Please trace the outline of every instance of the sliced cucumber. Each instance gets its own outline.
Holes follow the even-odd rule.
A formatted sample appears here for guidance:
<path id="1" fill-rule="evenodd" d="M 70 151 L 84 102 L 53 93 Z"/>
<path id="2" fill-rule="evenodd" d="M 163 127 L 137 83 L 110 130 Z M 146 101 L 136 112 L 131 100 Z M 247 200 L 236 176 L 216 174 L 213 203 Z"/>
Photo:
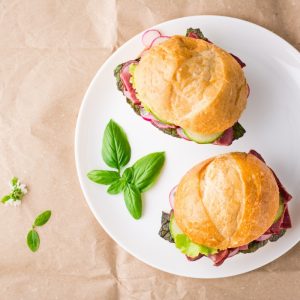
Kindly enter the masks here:
<path id="1" fill-rule="evenodd" d="M 171 123 L 166 121 L 161 118 L 148 107 L 142 103 L 144 107 L 144 109 L 152 114 L 156 119 L 162 123 L 169 125 L 175 125 Z"/>
<path id="2" fill-rule="evenodd" d="M 284 209 L 284 202 L 281 196 L 280 195 L 279 206 L 277 213 L 275 217 L 274 223 L 276 223 L 281 217 L 283 213 Z"/>
<path id="3" fill-rule="evenodd" d="M 210 135 L 206 135 L 198 133 L 193 132 L 188 130 L 183 129 L 183 130 L 187 137 L 193 141 L 198 143 L 201 144 L 206 144 L 211 143 L 217 140 L 223 133 L 224 132 L 215 133 Z"/>
<path id="4" fill-rule="evenodd" d="M 182 230 L 180 229 L 175 220 L 174 214 L 173 212 L 170 218 L 170 226 L 169 224 L 171 234 L 173 239 L 175 240 L 175 237 L 180 234 L 183 234 Z"/>

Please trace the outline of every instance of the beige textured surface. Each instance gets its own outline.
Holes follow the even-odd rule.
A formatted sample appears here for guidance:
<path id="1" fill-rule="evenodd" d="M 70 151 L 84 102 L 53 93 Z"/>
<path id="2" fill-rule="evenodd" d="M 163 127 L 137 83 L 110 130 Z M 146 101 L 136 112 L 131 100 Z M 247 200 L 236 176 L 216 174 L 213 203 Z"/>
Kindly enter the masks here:
<path id="1" fill-rule="evenodd" d="M 173 1 L 161 0 L 101 0 L 1 0 L 0 5 L 0 145 L 0 195 L 8 191 L 7 181 L 15 174 L 28 183 L 31 190 L 20 209 L 0 207 L 0 300 L 14 299 L 159 299 L 298 299 L 300 295 L 299 285 L 300 271 L 300 245 L 296 246 L 284 256 L 270 264 L 253 272 L 232 278 L 213 280 L 197 280 L 177 277 L 155 270 L 130 256 L 110 239 L 98 224 L 88 208 L 80 190 L 75 170 L 73 149 L 74 131 L 78 110 L 84 93 L 90 81 L 99 67 L 114 50 L 135 34 L 152 25 L 177 17 L 199 14 L 216 14 L 238 17 L 264 26 L 274 31 L 300 49 L 300 5 L 298 0 L 212 0 L 208 1 L 192 0 Z M 35 215 L 46 209 L 52 209 L 53 215 L 49 223 L 40 229 L 41 245 L 39 252 L 33 254 L 26 248 L 25 237 Z"/>
<path id="2" fill-rule="evenodd" d="M 255 155 L 237 152 L 220 155 L 207 160 L 195 166 L 184 175 L 177 188 L 175 196 L 174 209 L 176 222 L 180 228 L 193 242 L 210 247 L 221 249 L 233 248 L 245 245 L 258 238 L 267 231 L 274 221 L 279 205 L 279 190 L 274 176 L 269 168 L 259 159 Z"/>

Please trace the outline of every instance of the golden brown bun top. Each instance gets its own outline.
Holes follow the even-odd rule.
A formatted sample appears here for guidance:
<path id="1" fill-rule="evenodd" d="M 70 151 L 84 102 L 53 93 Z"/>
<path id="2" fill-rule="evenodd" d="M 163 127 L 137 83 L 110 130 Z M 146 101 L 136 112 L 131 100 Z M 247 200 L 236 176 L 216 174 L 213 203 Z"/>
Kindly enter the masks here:
<path id="1" fill-rule="evenodd" d="M 174 212 L 177 224 L 188 237 L 196 243 L 219 249 L 233 248 L 247 244 L 264 234 L 274 221 L 279 205 L 279 190 L 273 174 L 266 164 L 253 155 L 249 154 L 236 152 L 222 155 L 207 160 L 194 167 L 184 176 L 179 184 L 175 195 Z"/>
<path id="2" fill-rule="evenodd" d="M 135 71 L 135 85 L 138 97 L 143 104 L 162 120 L 168 122 L 197 133 L 208 134 L 224 131 L 233 125 L 239 118 L 246 106 L 248 91 L 246 80 L 242 69 L 235 59 L 227 52 L 216 46 L 203 40 L 180 36 L 174 36 L 166 41 L 152 48 L 143 55 Z"/>

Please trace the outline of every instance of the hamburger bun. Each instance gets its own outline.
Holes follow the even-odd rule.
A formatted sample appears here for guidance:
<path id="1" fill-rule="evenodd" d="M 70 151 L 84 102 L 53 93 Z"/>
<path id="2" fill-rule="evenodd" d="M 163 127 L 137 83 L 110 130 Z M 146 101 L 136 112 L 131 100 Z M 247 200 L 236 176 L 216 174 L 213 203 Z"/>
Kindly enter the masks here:
<path id="1" fill-rule="evenodd" d="M 210 247 L 221 249 L 233 248 L 245 245 L 263 235 L 274 221 L 279 205 L 279 190 L 274 175 L 267 165 L 251 154 L 236 152 L 218 156 L 207 160 L 195 166 L 183 177 L 179 184 L 175 195 L 174 212 L 176 222 L 180 228 L 193 242 Z"/>
<path id="2" fill-rule="evenodd" d="M 246 80 L 242 69 L 237 61 L 228 53 L 215 45 L 200 39 L 181 36 L 173 36 L 165 42 L 153 47 L 144 54 L 136 68 L 134 78 L 137 95 L 142 104 L 163 122 L 173 124 L 191 132 L 207 135 L 222 132 L 231 127 L 239 118 L 246 106 L 248 91 Z"/>

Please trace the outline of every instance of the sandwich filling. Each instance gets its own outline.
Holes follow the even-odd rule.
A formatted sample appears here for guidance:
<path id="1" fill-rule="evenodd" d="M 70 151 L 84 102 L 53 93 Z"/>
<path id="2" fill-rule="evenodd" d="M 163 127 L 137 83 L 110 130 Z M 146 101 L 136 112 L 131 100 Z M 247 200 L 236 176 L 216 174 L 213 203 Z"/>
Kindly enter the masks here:
<path id="1" fill-rule="evenodd" d="M 207 144 L 211 143 L 219 145 L 231 145 L 233 141 L 243 136 L 246 131 L 245 130 L 240 123 L 236 122 L 234 125 L 223 132 L 216 133 L 211 135 L 204 135 L 197 133 L 191 132 L 174 124 L 170 124 L 161 118 L 143 104 L 135 89 L 135 69 L 140 60 L 140 57 L 136 59 L 128 61 L 117 66 L 114 71 L 114 75 L 116 79 L 118 89 L 125 95 L 127 102 L 137 114 L 157 128 L 165 133 L 178 138 L 181 138 L 203 144 Z M 195 29 L 189 28 L 186 33 L 186 36 L 197 39 L 202 39 L 210 43 L 211 43 L 203 34 L 199 29 Z M 164 40 L 170 37 L 162 36 L 157 30 L 149 30 L 156 32 L 159 36 L 146 45 L 146 48 L 141 55 L 155 44 L 160 40 Z M 242 68 L 246 65 L 237 57 L 232 54 L 231 55 L 235 58 Z"/>
<path id="2" fill-rule="evenodd" d="M 182 253 L 186 255 L 187 259 L 192 261 L 197 260 L 205 256 L 211 259 L 215 266 L 219 266 L 227 259 L 241 253 L 251 253 L 266 245 L 269 241 L 274 242 L 276 241 L 285 234 L 286 230 L 292 227 L 288 207 L 288 202 L 293 198 L 286 190 L 274 172 L 271 170 L 275 177 L 279 190 L 280 196 L 279 203 L 279 207 L 273 223 L 263 235 L 246 245 L 235 248 L 230 248 L 223 250 L 212 248 L 194 243 L 190 238 L 185 235 L 176 223 L 173 210 L 174 206 L 174 196 L 176 192 L 176 186 L 170 193 L 170 204 L 172 208 L 170 213 L 162 212 L 161 227 L 159 231 L 159 235 L 166 240 L 174 244 Z M 250 153 L 254 155 L 265 163 L 265 162 L 261 155 L 252 149 Z"/>

